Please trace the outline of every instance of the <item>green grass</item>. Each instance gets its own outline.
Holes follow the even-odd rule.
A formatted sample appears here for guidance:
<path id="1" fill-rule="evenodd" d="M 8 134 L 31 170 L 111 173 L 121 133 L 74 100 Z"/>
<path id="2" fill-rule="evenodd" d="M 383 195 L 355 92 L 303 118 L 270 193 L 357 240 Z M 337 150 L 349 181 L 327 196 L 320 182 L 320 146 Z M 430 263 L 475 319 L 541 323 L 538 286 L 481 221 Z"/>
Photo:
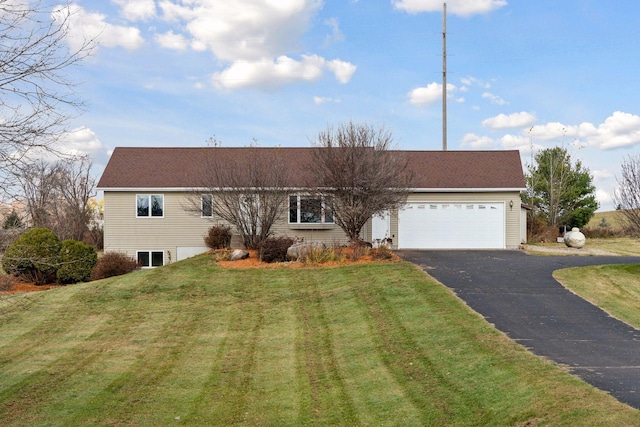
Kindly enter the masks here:
<path id="1" fill-rule="evenodd" d="M 565 269 L 554 272 L 554 277 L 572 291 L 606 311 L 613 316 L 627 323 L 636 328 L 640 328 L 640 279 L 640 265 L 613 265 L 573 268 Z"/>
<path id="2" fill-rule="evenodd" d="M 390 263 L 323 268 L 230 270 L 218 268 L 206 255 L 164 267 L 101 281 L 0 300 L 0 394 L 0 418 L 3 426 L 46 425 L 252 425 L 294 426 L 307 425 L 433 426 L 640 425 L 640 411 L 634 410 L 528 352 L 499 333 L 446 289 L 409 263 Z"/>

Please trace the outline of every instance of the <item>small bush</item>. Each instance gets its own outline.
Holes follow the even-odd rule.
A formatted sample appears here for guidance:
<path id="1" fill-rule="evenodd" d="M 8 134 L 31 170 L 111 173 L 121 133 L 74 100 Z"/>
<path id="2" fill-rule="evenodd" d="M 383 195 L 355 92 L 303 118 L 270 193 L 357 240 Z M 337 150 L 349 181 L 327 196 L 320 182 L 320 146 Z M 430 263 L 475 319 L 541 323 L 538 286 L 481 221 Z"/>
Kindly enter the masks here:
<path id="1" fill-rule="evenodd" d="M 218 225 L 210 228 L 207 234 L 204 239 L 205 243 L 209 248 L 214 249 L 224 249 L 230 247 L 232 237 L 231 228 L 227 226 Z"/>
<path id="2" fill-rule="evenodd" d="M 2 267 L 4 271 L 26 282 L 34 282 L 37 286 L 54 281 L 59 264 L 59 254 L 61 246 L 61 242 L 56 234 L 49 230 L 44 228 L 34 228 L 20 235 L 7 249 L 2 259 Z"/>
<path id="3" fill-rule="evenodd" d="M 348 254 L 348 258 L 352 261 L 357 261 L 362 257 L 370 254 L 372 249 L 372 245 L 371 243 L 359 240 L 359 241 L 352 242 L 350 246 L 352 250 Z"/>
<path id="4" fill-rule="evenodd" d="M 61 283 L 74 283 L 89 281 L 93 269 L 97 263 L 97 254 L 94 247 L 75 240 L 64 240 L 62 244 L 60 252 L 60 266 L 57 271 L 56 276 Z"/>
<path id="5" fill-rule="evenodd" d="M 276 238 L 268 238 L 258 244 L 257 247 L 258 256 L 261 261 L 269 263 L 286 261 L 287 249 L 294 244 L 294 239 L 286 237 L 280 237 Z"/>
<path id="6" fill-rule="evenodd" d="M 137 261 L 133 258 L 124 253 L 114 252 L 105 253 L 101 258 L 99 258 L 96 265 L 91 273 L 90 280 L 98 280 L 106 278 L 125 274 L 136 270 L 138 267 Z"/>
<path id="7" fill-rule="evenodd" d="M 371 253 L 372 259 L 377 261 L 384 260 L 392 260 L 394 257 L 392 250 L 386 246 L 383 245 L 379 247 L 371 250 Z"/>
<path id="8" fill-rule="evenodd" d="M 346 258 L 343 252 L 343 248 L 339 246 L 336 246 L 328 248 L 311 248 L 306 255 L 302 261 L 306 264 L 321 264 L 329 262 L 344 262 Z"/>

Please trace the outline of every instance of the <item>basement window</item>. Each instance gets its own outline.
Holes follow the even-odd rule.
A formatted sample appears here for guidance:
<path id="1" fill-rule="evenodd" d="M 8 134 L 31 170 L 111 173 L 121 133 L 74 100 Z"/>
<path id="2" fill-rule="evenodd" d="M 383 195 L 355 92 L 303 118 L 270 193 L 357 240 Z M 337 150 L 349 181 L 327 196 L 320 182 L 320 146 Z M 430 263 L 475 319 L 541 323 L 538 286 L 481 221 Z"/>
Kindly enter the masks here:
<path id="1" fill-rule="evenodd" d="M 143 268 L 148 268 L 159 267 L 164 265 L 164 251 L 137 251 L 137 260 L 139 265 Z"/>

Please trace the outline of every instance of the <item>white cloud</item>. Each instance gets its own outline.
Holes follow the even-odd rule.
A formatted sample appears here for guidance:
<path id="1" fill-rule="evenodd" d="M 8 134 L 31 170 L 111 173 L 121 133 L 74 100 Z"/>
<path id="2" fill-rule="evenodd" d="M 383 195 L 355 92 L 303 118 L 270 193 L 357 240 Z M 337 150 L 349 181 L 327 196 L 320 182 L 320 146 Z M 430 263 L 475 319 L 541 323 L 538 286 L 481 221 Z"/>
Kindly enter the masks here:
<path id="1" fill-rule="evenodd" d="M 322 6 L 322 2 L 318 0 L 274 0 L 257 2 L 252 0 L 230 0 L 213 2 L 206 0 L 191 0 L 178 4 L 164 0 L 159 3 L 165 19 L 170 20 L 184 21 L 186 30 L 192 39 L 192 45 L 198 49 L 206 48 L 214 53 L 217 58 L 229 62 L 244 61 L 259 61 L 265 58 L 274 58 L 288 52 L 297 50 L 299 41 L 310 25 L 311 18 Z"/>
<path id="2" fill-rule="evenodd" d="M 357 67 L 351 63 L 335 59 L 327 62 L 327 68 L 335 74 L 336 78 L 339 82 L 344 84 L 349 82 L 351 78 Z"/>
<path id="3" fill-rule="evenodd" d="M 103 145 L 101 141 L 93 131 L 89 128 L 83 126 L 72 130 L 64 135 L 58 143 L 62 152 L 71 155 L 87 155 L 95 153 L 103 148 Z"/>
<path id="4" fill-rule="evenodd" d="M 461 78 L 460 80 L 463 85 L 470 86 L 475 86 L 480 87 L 485 89 L 489 89 L 491 86 L 491 84 L 475 77 L 471 76 L 466 76 L 468 77 Z"/>
<path id="5" fill-rule="evenodd" d="M 601 208 L 605 206 L 610 206 L 612 207 L 613 202 L 613 198 L 611 194 L 605 190 L 601 188 L 597 188 L 595 196 L 596 196 L 596 200 L 598 201 Z"/>
<path id="6" fill-rule="evenodd" d="M 543 148 L 541 145 L 534 144 L 532 140 L 522 135 L 516 135 L 508 134 L 501 137 L 498 141 L 500 145 L 503 149 L 512 150 L 518 150 L 522 152 L 526 152 L 537 151 Z"/>
<path id="7" fill-rule="evenodd" d="M 488 92 L 484 92 L 482 95 L 483 98 L 488 99 L 489 99 L 492 104 L 501 105 L 505 105 L 509 103 L 497 95 Z"/>
<path id="8" fill-rule="evenodd" d="M 579 125 L 567 125 L 557 122 L 551 122 L 546 124 L 533 126 L 528 132 L 533 138 L 544 141 L 574 139 L 583 139 L 590 140 L 598 135 L 598 131 L 593 124 L 585 122 Z"/>
<path id="9" fill-rule="evenodd" d="M 507 0 L 447 0 L 447 13 L 450 13 L 462 16 L 487 13 L 500 8 L 507 4 Z M 441 12 L 443 9 L 443 0 L 391 0 L 395 8 L 411 13 L 428 12 Z"/>
<path id="10" fill-rule="evenodd" d="M 227 0 L 223 1 L 191 0 L 177 3 L 167 0 L 163 0 L 158 3 L 164 20 L 180 23 L 184 30 L 182 35 L 167 33 L 156 38 L 161 46 L 176 49 L 190 48 L 196 51 L 210 51 L 220 62 L 228 64 L 226 68 L 213 74 L 212 81 L 216 87 L 226 89 L 245 87 L 273 87 L 296 82 L 313 81 L 322 77 L 325 70 L 331 71 L 340 83 L 349 83 L 357 67 L 349 62 L 336 59 L 329 60 L 314 54 L 292 55 L 301 49 L 300 41 L 312 23 L 312 19 L 323 6 L 323 0 L 268 0 L 257 2 L 253 0 Z M 327 42 L 335 42 L 344 39 L 337 20 L 333 17 L 324 22 L 333 30 Z"/>
<path id="11" fill-rule="evenodd" d="M 280 56 L 274 61 L 267 59 L 256 61 L 239 61 L 234 63 L 222 72 L 215 73 L 212 77 L 213 84 L 222 89 L 232 89 L 244 87 L 274 87 L 295 82 L 318 80 L 323 74 L 323 69 L 327 68 L 335 73 L 337 79 L 342 83 L 346 83 L 355 69 L 351 64 L 340 61 L 327 61 L 323 58 L 316 55 L 303 55 L 303 59 L 298 61 L 286 56 Z"/>
<path id="12" fill-rule="evenodd" d="M 155 37 L 156 42 L 161 46 L 168 49 L 177 50 L 186 50 L 188 47 L 188 42 L 186 38 L 182 35 L 173 33 L 173 31 L 168 31 L 167 33 L 161 34 L 157 34 Z"/>
<path id="13" fill-rule="evenodd" d="M 130 27 L 113 25 L 105 22 L 105 16 L 101 14 L 87 12 L 81 7 L 73 4 L 70 9 L 70 29 L 67 41 L 71 48 L 75 50 L 81 48 L 86 41 L 91 40 L 96 40 L 100 46 L 111 47 L 122 47 L 128 50 L 134 50 L 140 47 L 144 42 L 139 29 L 135 27 Z M 59 23 L 66 12 L 64 7 L 59 7 L 51 14 Z"/>
<path id="14" fill-rule="evenodd" d="M 337 18 L 328 18 L 324 23 L 331 28 L 331 34 L 327 35 L 324 42 L 325 47 L 338 42 L 344 41 L 345 37 L 339 27 L 339 23 Z"/>
<path id="15" fill-rule="evenodd" d="M 640 144 L 640 116 L 622 112 L 616 111 L 611 116 L 606 119 L 604 123 L 598 126 L 596 134 L 591 136 L 588 140 L 589 144 L 602 149 L 610 149 L 622 147 L 626 147 Z"/>
<path id="16" fill-rule="evenodd" d="M 486 149 L 495 147 L 496 145 L 495 141 L 491 138 L 486 136 L 479 136 L 472 133 L 467 133 L 463 138 L 461 146 L 468 147 L 474 149 Z"/>
<path id="17" fill-rule="evenodd" d="M 326 103 L 340 103 L 341 101 L 342 100 L 328 97 L 321 97 L 315 96 L 314 98 L 313 96 L 314 103 L 318 105 Z"/>
<path id="18" fill-rule="evenodd" d="M 442 91 L 443 87 L 441 83 L 433 82 L 424 87 L 414 88 L 408 95 L 410 103 L 416 105 L 430 105 L 442 99 Z M 447 94 L 451 93 L 456 91 L 456 87 L 451 84 L 447 84 Z"/>
<path id="19" fill-rule="evenodd" d="M 608 170 L 604 169 L 602 170 L 596 170 L 592 171 L 592 173 L 594 181 L 603 181 L 611 179 L 615 177 L 615 175 Z"/>
<path id="20" fill-rule="evenodd" d="M 153 18 L 156 14 L 155 0 L 113 0 L 111 1 L 121 7 L 121 14 L 127 19 L 131 21 L 146 20 Z"/>
<path id="21" fill-rule="evenodd" d="M 535 115 L 527 112 L 520 112 L 507 115 L 503 114 L 487 119 L 482 122 L 483 126 L 493 129 L 504 129 L 528 127 L 534 123 L 536 119 Z"/>

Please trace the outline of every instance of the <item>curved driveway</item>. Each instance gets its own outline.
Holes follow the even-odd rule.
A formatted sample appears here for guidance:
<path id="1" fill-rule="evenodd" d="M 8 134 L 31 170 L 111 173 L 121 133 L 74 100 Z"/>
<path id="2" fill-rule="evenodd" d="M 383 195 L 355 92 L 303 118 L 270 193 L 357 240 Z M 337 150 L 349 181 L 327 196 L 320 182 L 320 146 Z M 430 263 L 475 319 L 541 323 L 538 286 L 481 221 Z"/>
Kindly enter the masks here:
<path id="1" fill-rule="evenodd" d="M 603 311 L 567 290 L 552 277 L 552 272 L 566 267 L 612 264 L 629 264 L 640 263 L 639 257 L 580 256 L 531 256 L 519 251 L 404 251 L 397 252 L 401 258 L 419 265 L 429 274 L 451 289 L 473 309 L 482 315 L 499 330 L 534 353 L 569 367 L 570 371 L 592 385 L 608 392 L 623 402 L 640 409 L 640 331 L 613 318 Z"/>

